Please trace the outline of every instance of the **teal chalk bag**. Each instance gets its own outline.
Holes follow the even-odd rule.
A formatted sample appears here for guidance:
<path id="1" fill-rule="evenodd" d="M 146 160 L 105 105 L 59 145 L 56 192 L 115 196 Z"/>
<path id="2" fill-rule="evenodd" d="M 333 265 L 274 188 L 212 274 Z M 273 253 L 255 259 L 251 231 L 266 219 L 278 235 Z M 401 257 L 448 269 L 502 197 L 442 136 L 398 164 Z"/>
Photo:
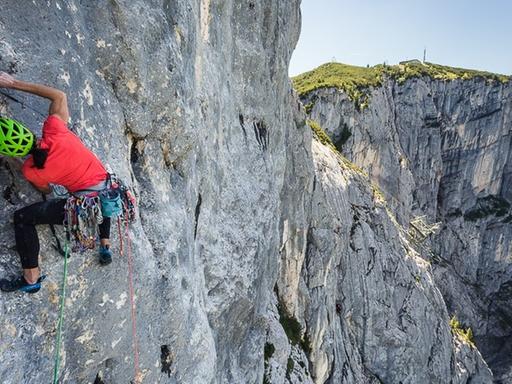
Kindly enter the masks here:
<path id="1" fill-rule="evenodd" d="M 122 201 L 120 192 L 120 188 L 110 188 L 100 193 L 99 198 L 100 196 L 101 207 L 103 217 L 116 217 L 122 215 L 123 211 Z"/>

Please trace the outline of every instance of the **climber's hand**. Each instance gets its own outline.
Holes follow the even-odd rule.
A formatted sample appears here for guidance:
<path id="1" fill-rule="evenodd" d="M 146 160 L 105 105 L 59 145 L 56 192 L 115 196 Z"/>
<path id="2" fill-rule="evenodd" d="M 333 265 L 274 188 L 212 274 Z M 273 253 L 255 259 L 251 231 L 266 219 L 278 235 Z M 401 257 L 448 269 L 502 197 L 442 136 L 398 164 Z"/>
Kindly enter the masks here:
<path id="1" fill-rule="evenodd" d="M 7 88 L 12 88 L 14 85 L 15 80 L 14 77 L 4 72 L 0 72 L 0 87 Z"/>

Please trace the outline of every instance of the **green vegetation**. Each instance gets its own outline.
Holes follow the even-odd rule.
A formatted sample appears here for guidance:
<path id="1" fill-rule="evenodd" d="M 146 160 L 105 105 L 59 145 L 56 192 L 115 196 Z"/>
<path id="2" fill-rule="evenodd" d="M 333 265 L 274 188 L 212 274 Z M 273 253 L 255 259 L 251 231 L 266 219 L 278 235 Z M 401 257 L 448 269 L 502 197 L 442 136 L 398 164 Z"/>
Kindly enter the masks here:
<path id="1" fill-rule="evenodd" d="M 457 208 L 457 209 L 449 211 L 447 214 L 447 217 L 458 217 L 462 216 L 462 212 L 460 208 Z"/>
<path id="2" fill-rule="evenodd" d="M 336 142 L 335 145 L 337 149 L 341 152 L 343 146 L 352 135 L 351 131 L 350 130 L 346 124 L 344 124 L 343 127 L 341 134 L 339 138 Z"/>
<path id="3" fill-rule="evenodd" d="M 293 359 L 290 357 L 289 357 L 287 362 L 287 366 L 286 377 L 289 381 L 290 379 L 290 375 L 293 371 L 294 367 L 295 364 Z"/>
<path id="4" fill-rule="evenodd" d="M 474 221 L 493 215 L 500 217 L 506 215 L 509 211 L 510 207 L 510 203 L 506 200 L 501 197 L 497 196 L 490 195 L 483 198 L 478 198 L 475 206 L 464 214 L 464 218 L 469 221 Z"/>
<path id="5" fill-rule="evenodd" d="M 453 316 L 450 321 L 450 326 L 453 334 L 459 336 L 460 339 L 464 342 L 468 344 L 473 347 L 475 346 L 474 341 L 473 333 L 471 329 L 469 327 L 465 329 L 455 316 Z"/>
<path id="6" fill-rule="evenodd" d="M 380 86 L 386 78 L 396 79 L 400 84 L 411 78 L 424 77 L 445 81 L 450 81 L 458 79 L 467 80 L 475 78 L 482 78 L 491 82 L 495 81 L 505 83 L 511 81 L 511 77 L 487 72 L 451 67 L 430 63 L 422 63 L 415 60 L 391 66 L 381 64 L 371 67 L 362 67 L 336 63 L 327 63 L 315 69 L 292 78 L 294 86 L 301 97 L 317 89 L 334 87 L 342 90 L 356 103 L 356 107 L 361 110 L 368 106 L 370 88 Z"/>
<path id="7" fill-rule="evenodd" d="M 307 334 L 302 335 L 302 329 L 301 325 L 296 318 L 288 315 L 285 310 L 281 304 L 278 305 L 279 320 L 289 340 L 292 345 L 299 345 L 307 355 L 311 352 L 311 342 Z"/>
<path id="8" fill-rule="evenodd" d="M 293 345 L 299 344 L 302 340 L 301 331 L 302 333 L 302 328 L 300 324 L 297 319 L 293 317 L 288 315 L 281 304 L 278 307 L 279 316 L 280 316 L 279 320 L 288 338 Z"/>
<path id="9" fill-rule="evenodd" d="M 264 347 L 264 371 L 265 369 L 263 380 L 263 384 L 270 384 L 270 381 L 267 375 L 268 363 L 269 360 L 273 355 L 275 351 L 275 348 L 273 344 L 267 342 Z"/>
<path id="10" fill-rule="evenodd" d="M 327 134 L 316 121 L 312 120 L 307 120 L 307 123 L 312 130 L 319 142 L 329 147 L 334 151 L 337 152 L 337 149 L 333 143 L 331 139 Z"/>
<path id="11" fill-rule="evenodd" d="M 307 120 L 307 123 L 312 130 L 317 140 L 324 145 L 328 147 L 332 150 L 338 155 L 338 159 L 340 166 L 344 169 L 351 170 L 355 172 L 360 174 L 365 177 L 369 177 L 367 173 L 355 164 L 349 161 L 348 159 L 341 155 L 337 147 L 333 143 L 331 139 L 325 131 L 321 127 L 316 121 L 312 120 Z"/>
<path id="12" fill-rule="evenodd" d="M 384 194 L 378 185 L 371 183 L 371 186 L 373 194 L 374 201 L 385 205 L 386 203 L 385 195 Z"/>
<path id="13" fill-rule="evenodd" d="M 354 163 L 349 160 L 345 157 L 340 154 L 339 157 L 339 163 L 342 168 L 347 170 L 351 170 L 357 173 L 366 178 L 368 178 L 369 177 L 367 173 L 361 168 Z"/>
<path id="14" fill-rule="evenodd" d="M 306 355 L 308 355 L 311 353 L 312 347 L 311 342 L 306 332 L 303 338 L 300 343 L 301 348 L 302 348 Z"/>

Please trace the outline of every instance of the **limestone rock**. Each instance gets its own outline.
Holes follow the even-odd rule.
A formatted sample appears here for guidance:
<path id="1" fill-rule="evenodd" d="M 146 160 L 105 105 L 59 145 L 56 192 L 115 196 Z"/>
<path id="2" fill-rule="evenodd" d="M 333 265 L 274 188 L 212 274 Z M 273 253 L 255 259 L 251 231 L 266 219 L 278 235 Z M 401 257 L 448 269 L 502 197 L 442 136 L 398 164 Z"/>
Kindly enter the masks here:
<path id="1" fill-rule="evenodd" d="M 42 2 L 4 0 L 0 17 L 0 68 L 24 79 L 55 85 L 68 93 L 72 119 L 70 128 L 117 174 L 135 189 L 139 202 L 139 219 L 130 230 L 135 273 L 137 335 L 142 383 L 301 383 L 370 382 L 436 383 L 491 382 L 491 374 L 478 352 L 457 340 L 450 334 L 448 313 L 429 266 L 414 250 L 391 209 L 398 207 L 400 219 L 408 212 L 399 204 L 386 205 L 368 179 L 338 160 L 338 155 L 314 141 L 301 105 L 288 78 L 288 63 L 299 34 L 299 0 L 261 1 L 80 1 L 56 0 Z M 116 256 L 109 267 L 98 266 L 94 252 L 70 257 L 60 383 L 128 383 L 135 379 L 126 256 Z M 8 384 L 51 382 L 63 258 L 53 250 L 51 232 L 40 225 L 42 269 L 48 276 L 43 289 L 33 297 L 18 293 L 0 295 L 0 382 Z M 7 161 L 1 160 L 2 200 L 0 275 L 19 273 L 11 222 L 13 211 L 40 198 Z M 18 92 L 0 90 L 0 113 L 17 118 L 38 133 L 47 112 L 47 101 Z M 113 227 L 114 250 L 119 250 L 119 235 Z M 405 182 L 414 178 L 404 172 Z"/>
<path id="2" fill-rule="evenodd" d="M 475 333 L 476 343 L 498 378 L 510 374 L 512 367 L 508 346 L 510 342 L 510 296 L 507 292 L 512 278 L 510 259 L 512 250 L 510 218 L 512 150 L 510 137 L 512 109 L 512 82 L 504 83 L 477 78 L 469 80 L 439 81 L 424 77 L 407 80 L 403 85 L 389 79 L 380 87 L 372 89 L 368 108 L 359 111 L 344 92 L 332 88 L 317 90 L 304 99 L 305 104 L 316 99 L 309 116 L 315 120 L 337 141 L 345 129 L 351 133 L 347 141 L 339 147 L 343 154 L 369 174 L 372 181 L 381 187 L 388 203 L 403 226 L 414 231 L 410 224 L 416 217 L 425 216 L 426 223 L 440 223 L 440 230 L 426 239 L 420 250 L 421 255 L 432 264 L 436 282 L 445 298 L 450 315 L 454 314 Z"/>

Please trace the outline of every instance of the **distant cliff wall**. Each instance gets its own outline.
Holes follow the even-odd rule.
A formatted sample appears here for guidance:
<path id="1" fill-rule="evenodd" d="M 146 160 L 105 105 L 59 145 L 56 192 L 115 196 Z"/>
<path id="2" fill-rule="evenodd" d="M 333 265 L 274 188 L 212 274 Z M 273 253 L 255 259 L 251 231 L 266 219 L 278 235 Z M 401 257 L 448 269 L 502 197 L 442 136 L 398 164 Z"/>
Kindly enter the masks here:
<path id="1" fill-rule="evenodd" d="M 512 297 L 510 289 L 512 282 L 512 211 L 510 207 L 512 194 L 512 83 L 476 77 L 472 79 L 438 80 L 423 76 L 402 82 L 390 79 L 368 91 L 368 106 L 361 110 L 343 91 L 333 88 L 319 89 L 303 97 L 304 104 L 310 104 L 310 117 L 319 123 L 331 136 L 343 154 L 367 172 L 371 180 L 380 186 L 388 203 L 396 213 L 400 223 L 414 232 L 410 222 L 419 216 L 426 215 L 426 223 L 440 223 L 440 230 L 426 240 L 422 247 L 422 256 L 432 264 L 436 282 L 440 288 L 446 301 L 450 315 L 455 315 L 474 332 L 477 344 L 498 378 L 511 381 L 512 362 L 510 351 L 512 328 Z"/>

